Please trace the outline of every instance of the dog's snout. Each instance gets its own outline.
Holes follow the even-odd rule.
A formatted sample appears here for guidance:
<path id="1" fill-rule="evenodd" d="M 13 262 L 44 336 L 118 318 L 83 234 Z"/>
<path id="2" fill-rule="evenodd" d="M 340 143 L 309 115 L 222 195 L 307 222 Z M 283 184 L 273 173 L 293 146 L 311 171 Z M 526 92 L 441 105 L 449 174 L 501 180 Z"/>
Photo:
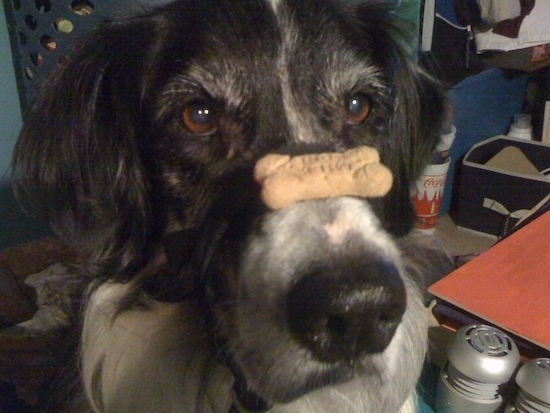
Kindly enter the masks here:
<path id="1" fill-rule="evenodd" d="M 287 316 L 290 330 L 294 337 L 318 359 L 327 362 L 347 361 L 352 362 L 362 355 L 382 352 L 390 342 L 400 322 L 406 307 L 406 290 L 395 265 L 381 261 L 369 261 L 368 264 L 319 269 L 302 276 L 289 291 L 287 306 Z"/>

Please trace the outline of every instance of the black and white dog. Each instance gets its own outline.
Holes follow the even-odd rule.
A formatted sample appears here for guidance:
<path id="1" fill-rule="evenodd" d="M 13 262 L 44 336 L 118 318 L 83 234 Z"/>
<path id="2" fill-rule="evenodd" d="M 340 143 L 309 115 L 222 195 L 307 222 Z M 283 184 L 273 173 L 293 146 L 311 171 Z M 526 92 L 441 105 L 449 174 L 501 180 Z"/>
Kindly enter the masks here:
<path id="1" fill-rule="evenodd" d="M 141 16 L 105 25 L 76 49 L 66 65 L 52 76 L 28 116 L 16 149 L 14 168 L 19 197 L 46 205 L 55 232 L 78 253 L 81 278 L 87 284 L 80 344 L 80 374 L 89 407 L 93 412 L 146 413 L 256 411 L 291 412 L 414 412 L 414 388 L 426 354 L 427 328 L 422 287 L 424 277 L 438 270 L 429 264 L 442 259 L 423 238 L 409 234 L 415 218 L 407 190 L 435 148 L 443 116 L 444 97 L 437 85 L 411 62 L 395 40 L 404 34 L 392 22 L 392 12 L 376 1 L 351 7 L 330 0 L 180 0 Z M 295 155 L 342 151 L 364 145 L 375 147 L 395 180 L 388 195 L 374 199 L 343 197 L 298 202 L 281 210 L 269 211 L 259 199 L 259 188 L 252 178 L 255 162 L 269 152 Z"/>

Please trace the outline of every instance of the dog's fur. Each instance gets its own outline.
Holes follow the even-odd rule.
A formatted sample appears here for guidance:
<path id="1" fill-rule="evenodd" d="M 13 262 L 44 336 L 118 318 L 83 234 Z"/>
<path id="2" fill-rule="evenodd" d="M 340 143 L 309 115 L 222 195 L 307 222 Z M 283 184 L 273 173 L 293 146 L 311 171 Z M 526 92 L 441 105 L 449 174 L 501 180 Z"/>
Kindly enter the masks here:
<path id="1" fill-rule="evenodd" d="M 378 4 L 346 6 L 327 0 L 181 0 L 130 20 L 104 25 L 76 50 L 66 66 L 52 76 L 29 114 L 15 151 L 14 170 L 19 198 L 45 205 L 54 229 L 77 252 L 82 282 L 89 285 L 84 305 L 80 353 L 81 377 L 89 403 L 94 412 L 227 412 L 232 404 L 231 388 L 235 376 L 279 412 L 411 412 L 413 396 L 426 351 L 426 327 L 422 294 L 423 275 L 435 273 L 429 264 L 433 257 L 425 239 L 409 234 L 415 217 L 407 190 L 431 155 L 441 126 L 444 99 L 437 84 L 414 65 L 396 43 L 401 33 L 391 21 L 391 13 Z M 268 153 L 298 154 L 341 151 L 361 145 L 374 146 L 394 175 L 394 186 L 385 198 L 367 200 L 347 197 L 301 202 L 279 211 L 267 211 L 258 199 L 259 188 L 252 178 L 253 163 Z M 357 121 L 351 99 L 371 107 L 367 118 Z"/>

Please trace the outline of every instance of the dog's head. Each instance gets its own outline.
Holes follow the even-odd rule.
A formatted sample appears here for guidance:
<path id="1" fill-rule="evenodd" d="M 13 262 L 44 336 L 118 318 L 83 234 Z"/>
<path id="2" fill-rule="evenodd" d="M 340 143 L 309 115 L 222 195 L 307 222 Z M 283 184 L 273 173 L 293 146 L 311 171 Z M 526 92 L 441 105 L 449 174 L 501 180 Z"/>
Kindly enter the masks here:
<path id="1" fill-rule="evenodd" d="M 177 229 L 191 235 L 184 241 L 188 257 L 205 256 L 232 276 L 228 282 L 209 281 L 219 303 L 245 302 L 243 307 L 229 309 L 235 320 L 222 327 L 224 335 L 236 334 L 256 342 L 247 348 L 241 341 L 229 341 L 244 372 L 264 396 L 285 402 L 326 384 L 344 381 L 358 372 L 380 369 L 376 361 L 357 365 L 359 355 L 381 353 L 391 341 L 410 305 L 412 288 L 404 277 L 394 239 L 410 231 L 415 217 L 409 199 L 409 183 L 417 176 L 436 144 L 442 120 L 443 97 L 437 85 L 412 63 L 394 39 L 402 33 L 391 22 L 391 13 L 373 2 L 350 7 L 323 0 L 296 0 L 190 1 L 180 0 L 142 16 L 104 26 L 74 51 L 66 66 L 52 76 L 28 117 L 15 151 L 15 175 L 21 195 L 38 196 L 47 206 L 55 230 L 80 252 L 87 273 L 126 282 L 155 261 L 167 232 Z M 268 212 L 258 199 L 259 189 L 252 175 L 255 162 L 268 153 L 298 154 L 341 151 L 366 144 L 378 149 L 383 163 L 391 170 L 395 181 L 389 195 L 374 200 L 343 199 L 299 203 L 278 212 Z M 163 285 L 158 272 L 152 277 L 141 276 L 148 289 L 166 297 Z M 309 309 L 308 304 L 320 301 L 339 310 L 329 317 Z M 272 342 L 278 345 L 264 360 L 258 359 L 259 349 Z M 378 308 L 366 324 L 356 320 L 365 315 L 364 304 Z M 262 302 L 279 311 L 270 320 L 258 306 Z M 297 371 L 293 357 L 306 357 L 312 363 Z M 348 329 L 372 330 L 375 334 L 347 337 Z M 270 333 L 261 337 L 252 331 L 265 322 Z M 282 363 L 271 378 L 267 372 L 278 357 Z M 275 333 L 285 325 L 293 342 Z M 288 311 L 293 314 L 283 322 L 277 318 Z M 329 335 L 344 336 L 342 346 Z M 227 311 L 221 304 L 213 312 Z M 307 348 L 307 356 L 295 348 Z M 219 247 L 209 250 L 214 239 Z M 318 326 L 320 317 L 327 325 Z"/>
<path id="2" fill-rule="evenodd" d="M 225 1 L 178 1 L 152 14 L 104 27 L 75 51 L 72 59 L 46 83 L 47 92 L 39 98 L 27 120 L 16 149 L 15 174 L 25 191 L 37 188 L 34 195 L 47 201 L 55 228 L 99 264 L 120 275 L 131 274 L 146 262 L 169 221 L 176 221 L 186 229 L 200 226 L 216 204 L 239 209 L 251 194 L 242 194 L 241 171 L 252 167 L 256 160 L 270 151 L 298 153 L 344 150 L 364 143 L 376 147 L 394 175 L 395 183 L 392 193 L 374 206 L 385 227 L 398 236 L 408 232 L 414 219 L 408 198 L 408 184 L 429 156 L 439 131 L 442 98 L 437 87 L 406 58 L 391 36 L 392 25 L 386 12 L 368 4 L 347 9 L 326 1 L 244 1 L 237 4 Z"/>

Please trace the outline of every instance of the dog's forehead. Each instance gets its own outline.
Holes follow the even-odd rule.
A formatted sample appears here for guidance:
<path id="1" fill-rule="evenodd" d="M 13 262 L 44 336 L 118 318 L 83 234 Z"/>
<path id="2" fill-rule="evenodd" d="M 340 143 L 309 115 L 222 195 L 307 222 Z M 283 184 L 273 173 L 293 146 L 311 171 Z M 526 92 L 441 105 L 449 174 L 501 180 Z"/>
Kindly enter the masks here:
<path id="1" fill-rule="evenodd" d="M 317 141 L 326 132 L 320 123 L 310 121 L 312 107 L 319 103 L 321 107 L 334 102 L 343 103 L 343 97 L 356 89 L 362 88 L 368 82 L 375 88 L 383 88 L 381 73 L 373 63 L 370 56 L 365 53 L 358 53 L 356 47 L 362 36 L 354 30 L 356 23 L 351 12 L 330 2 L 310 2 L 287 0 L 269 0 L 275 14 L 277 23 L 281 34 L 279 52 L 277 56 L 276 71 L 281 86 L 283 105 L 289 125 L 295 141 L 310 143 Z"/>
<path id="2" fill-rule="evenodd" d="M 268 0 L 268 2 L 271 6 L 275 12 L 276 14 L 279 6 L 282 2 L 282 0 Z"/>
<path id="3" fill-rule="evenodd" d="M 344 96 L 367 85 L 372 89 L 384 89 L 383 73 L 365 50 L 358 51 L 357 45 L 362 41 L 367 44 L 370 39 L 361 39 L 351 12 L 331 1 L 287 0 L 265 0 L 261 2 L 241 4 L 241 12 L 233 15 L 234 11 L 228 7 L 226 16 L 221 14 L 217 17 L 232 22 L 233 26 L 223 28 L 216 24 L 217 36 L 212 38 L 210 33 L 205 32 L 206 52 L 198 57 L 188 69 L 188 75 L 206 89 L 208 93 L 233 107 L 243 106 L 254 97 L 254 110 L 260 112 L 260 119 L 284 118 L 291 140 L 302 143 L 312 143 L 333 132 L 319 123 L 320 112 L 328 110 L 337 103 L 344 105 Z M 258 23 L 256 27 L 250 29 L 251 17 Z M 279 131 L 284 126 L 279 123 Z"/>
<path id="4" fill-rule="evenodd" d="M 202 52 L 197 62 L 201 64 L 201 60 L 219 59 L 227 63 L 225 69 L 237 69 L 245 65 L 249 75 L 254 75 L 248 66 L 251 60 L 255 67 L 261 70 L 263 64 L 269 64 L 272 76 L 281 76 L 288 71 L 300 72 L 300 76 L 316 74 L 319 78 L 328 72 L 340 82 L 354 83 L 366 73 L 353 73 L 354 78 L 349 80 L 352 67 L 354 72 L 360 71 L 359 67 L 371 63 L 366 54 L 368 39 L 359 39 L 360 35 L 355 31 L 357 23 L 353 17 L 352 9 L 330 0 L 264 0 L 257 2 L 243 2 L 232 4 L 223 1 L 219 11 L 196 17 L 205 21 L 197 24 L 200 28 L 192 47 L 199 49 L 202 44 Z M 359 55 L 355 49 L 360 42 L 365 46 Z M 345 72 L 336 77 L 335 68 Z M 305 73 L 302 67 L 309 67 L 310 71 Z"/>

